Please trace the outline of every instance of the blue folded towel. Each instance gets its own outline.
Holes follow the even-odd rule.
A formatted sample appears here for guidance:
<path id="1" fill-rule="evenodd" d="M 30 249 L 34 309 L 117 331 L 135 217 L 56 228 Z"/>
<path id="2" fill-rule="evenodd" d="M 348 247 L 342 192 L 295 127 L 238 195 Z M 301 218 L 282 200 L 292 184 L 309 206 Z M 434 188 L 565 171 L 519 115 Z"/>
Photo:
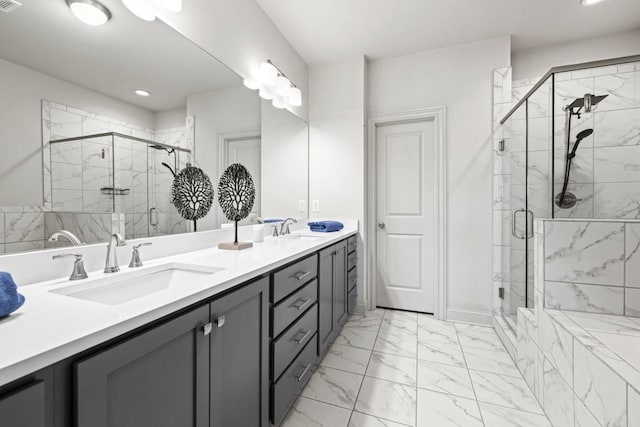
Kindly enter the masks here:
<path id="1" fill-rule="evenodd" d="M 341 222 L 335 221 L 319 221 L 317 222 L 309 222 L 308 225 L 311 231 L 318 232 L 333 232 L 341 230 L 345 227 Z"/>
<path id="2" fill-rule="evenodd" d="M 265 219 L 264 218 L 263 223 L 267 224 L 270 223 L 282 222 L 282 219 Z"/>
<path id="3" fill-rule="evenodd" d="M 22 306 L 25 300 L 24 296 L 17 292 L 17 287 L 11 275 L 6 272 L 0 272 L 0 318 L 7 316 Z"/>

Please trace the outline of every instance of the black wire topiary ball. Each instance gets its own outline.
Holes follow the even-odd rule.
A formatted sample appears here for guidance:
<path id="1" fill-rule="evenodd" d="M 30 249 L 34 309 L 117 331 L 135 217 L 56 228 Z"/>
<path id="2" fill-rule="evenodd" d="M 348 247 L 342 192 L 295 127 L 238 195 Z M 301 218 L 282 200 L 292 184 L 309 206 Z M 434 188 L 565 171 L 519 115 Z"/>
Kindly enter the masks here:
<path id="1" fill-rule="evenodd" d="M 235 243 L 237 243 L 237 223 L 249 216 L 254 204 L 255 196 L 255 188 L 253 180 L 248 170 L 242 164 L 236 163 L 229 166 L 221 176 L 218 186 L 218 200 L 221 208 L 226 218 L 230 221 L 234 221 L 236 226 L 236 232 Z"/>
<path id="2" fill-rule="evenodd" d="M 197 220 L 202 218 L 207 215 L 211 208 L 213 203 L 214 193 L 213 186 L 208 176 L 199 168 L 189 165 L 177 174 L 174 180 L 172 188 L 172 202 L 181 215 L 184 219 L 193 221 L 194 225 L 194 231 L 197 231 Z"/>

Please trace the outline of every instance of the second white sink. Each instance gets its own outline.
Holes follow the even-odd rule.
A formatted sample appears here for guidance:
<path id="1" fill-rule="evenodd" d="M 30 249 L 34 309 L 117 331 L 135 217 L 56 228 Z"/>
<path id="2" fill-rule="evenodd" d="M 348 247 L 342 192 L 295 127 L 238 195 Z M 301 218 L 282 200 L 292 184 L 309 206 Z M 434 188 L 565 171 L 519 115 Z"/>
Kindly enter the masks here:
<path id="1" fill-rule="evenodd" d="M 49 291 L 53 293 L 109 305 L 117 305 L 153 294 L 173 287 L 182 285 L 214 274 L 224 268 L 200 266 L 177 263 L 169 263 L 140 270 L 115 273 L 111 276 L 89 281 L 84 281 L 63 286 Z"/>

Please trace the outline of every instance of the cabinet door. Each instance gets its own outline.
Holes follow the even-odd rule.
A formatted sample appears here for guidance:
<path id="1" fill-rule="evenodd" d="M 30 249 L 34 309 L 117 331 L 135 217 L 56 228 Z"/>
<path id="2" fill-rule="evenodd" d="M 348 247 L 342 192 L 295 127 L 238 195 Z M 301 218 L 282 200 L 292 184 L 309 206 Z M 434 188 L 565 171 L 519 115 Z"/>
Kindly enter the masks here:
<path id="1" fill-rule="evenodd" d="M 143 426 L 166 427 L 207 427 L 209 419 L 208 390 L 209 382 L 209 338 L 202 329 L 208 321 L 209 315 L 208 306 L 203 306 L 85 359 L 75 363 L 77 427 L 139 427 Z"/>
<path id="2" fill-rule="evenodd" d="M 231 293 L 211 303 L 211 317 L 214 325 L 211 337 L 211 427 L 267 427 L 268 417 L 268 323 L 269 279 L 264 278 Z"/>
<path id="3" fill-rule="evenodd" d="M 320 252 L 319 267 L 319 296 L 318 300 L 319 308 L 319 314 L 318 329 L 319 333 L 318 344 L 318 355 L 321 356 L 325 354 L 332 340 L 334 333 L 333 301 L 334 297 L 333 276 L 333 262 L 335 247 L 333 246 Z"/>
<path id="4" fill-rule="evenodd" d="M 47 416 L 45 386 L 45 382 L 41 380 L 29 384 L 18 389 L 12 392 L 0 395 L 0 425 L 4 425 L 14 427 L 47 427 L 46 420 L 51 418 Z"/>
<path id="5" fill-rule="evenodd" d="M 334 308 L 333 309 L 334 333 L 337 334 L 347 319 L 347 263 L 346 242 L 343 241 L 334 246 L 333 259 L 333 286 L 334 290 L 333 301 Z"/>

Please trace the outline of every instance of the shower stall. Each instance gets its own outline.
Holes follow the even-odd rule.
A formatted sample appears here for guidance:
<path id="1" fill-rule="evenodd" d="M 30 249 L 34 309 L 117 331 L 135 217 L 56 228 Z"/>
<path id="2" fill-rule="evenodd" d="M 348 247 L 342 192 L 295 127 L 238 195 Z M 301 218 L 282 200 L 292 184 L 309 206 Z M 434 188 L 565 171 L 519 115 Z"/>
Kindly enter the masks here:
<path id="1" fill-rule="evenodd" d="M 62 228 L 71 229 L 86 243 L 104 242 L 113 228 L 114 218 L 124 220 L 125 238 L 137 238 L 179 233 L 189 231 L 190 225 L 180 215 L 171 202 L 171 189 L 174 176 L 191 161 L 191 150 L 116 132 L 109 132 L 54 140 L 50 141 L 50 161 L 52 220 L 59 222 L 52 229 Z"/>
<path id="2" fill-rule="evenodd" d="M 553 68 L 534 84 L 526 81 L 513 81 L 510 110 L 500 119 L 494 169 L 498 178 L 494 196 L 498 212 L 501 241 L 498 261 L 500 282 L 501 313 L 511 327 L 518 307 L 533 307 L 533 222 L 535 218 L 640 218 L 640 55 L 590 63 Z"/>

